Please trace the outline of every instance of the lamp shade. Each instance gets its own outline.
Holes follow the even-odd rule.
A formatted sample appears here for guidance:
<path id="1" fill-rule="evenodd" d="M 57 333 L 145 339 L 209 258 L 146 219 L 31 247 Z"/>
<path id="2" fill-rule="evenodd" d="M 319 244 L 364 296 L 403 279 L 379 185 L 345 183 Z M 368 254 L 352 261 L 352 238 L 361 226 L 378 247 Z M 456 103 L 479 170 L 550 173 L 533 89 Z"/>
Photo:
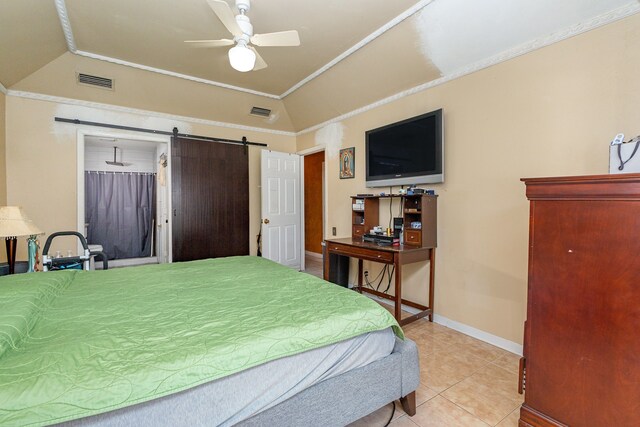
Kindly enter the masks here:
<path id="1" fill-rule="evenodd" d="M 250 49 L 242 44 L 238 44 L 238 45 L 230 49 L 228 53 L 230 64 L 235 70 L 242 72 L 246 72 L 250 71 L 254 68 L 256 60 L 256 54 Z"/>
<path id="2" fill-rule="evenodd" d="M 44 234 L 26 215 L 21 207 L 15 206 L 4 206 L 0 208 L 0 238 L 6 238 L 37 235 Z"/>

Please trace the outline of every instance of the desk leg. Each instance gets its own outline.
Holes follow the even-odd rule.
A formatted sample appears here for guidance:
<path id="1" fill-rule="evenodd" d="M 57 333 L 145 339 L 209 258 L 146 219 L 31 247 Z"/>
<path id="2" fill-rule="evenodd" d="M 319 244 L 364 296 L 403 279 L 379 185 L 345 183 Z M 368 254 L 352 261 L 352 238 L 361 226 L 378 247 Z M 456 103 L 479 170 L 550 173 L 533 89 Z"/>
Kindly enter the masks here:
<path id="1" fill-rule="evenodd" d="M 325 254 L 323 262 L 323 279 L 327 281 L 329 281 L 329 277 L 330 259 L 330 255 L 329 248 L 325 246 Z"/>
<path id="2" fill-rule="evenodd" d="M 428 317 L 430 322 L 433 322 L 434 304 L 434 292 L 435 282 L 434 284 L 435 276 L 435 248 L 430 248 L 430 259 L 429 264 L 430 262 L 429 270 L 430 268 L 429 279 L 429 308 L 431 309 L 431 313 Z"/>
<path id="3" fill-rule="evenodd" d="M 363 280 L 363 261 L 362 259 L 358 259 L 358 287 L 357 291 L 362 294 Z"/>
<path id="4" fill-rule="evenodd" d="M 395 304 L 394 315 L 397 321 L 400 323 L 402 319 L 402 306 L 401 283 L 402 278 L 401 269 L 401 264 L 399 255 L 396 253 L 394 256 L 395 285 Z"/>

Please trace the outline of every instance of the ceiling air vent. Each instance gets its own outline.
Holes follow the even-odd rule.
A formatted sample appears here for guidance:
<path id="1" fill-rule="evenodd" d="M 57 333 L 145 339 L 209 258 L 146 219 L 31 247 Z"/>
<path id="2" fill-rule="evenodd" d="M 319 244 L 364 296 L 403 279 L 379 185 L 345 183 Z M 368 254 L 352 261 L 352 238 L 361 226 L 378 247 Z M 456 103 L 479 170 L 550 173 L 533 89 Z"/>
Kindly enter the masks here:
<path id="1" fill-rule="evenodd" d="M 114 85 L 114 81 L 112 79 L 81 73 L 77 73 L 77 80 L 79 84 L 87 85 L 113 90 Z"/>
<path id="2" fill-rule="evenodd" d="M 271 114 L 271 110 L 269 109 L 254 106 L 251 110 L 250 114 L 256 116 L 262 117 L 269 118 Z"/>

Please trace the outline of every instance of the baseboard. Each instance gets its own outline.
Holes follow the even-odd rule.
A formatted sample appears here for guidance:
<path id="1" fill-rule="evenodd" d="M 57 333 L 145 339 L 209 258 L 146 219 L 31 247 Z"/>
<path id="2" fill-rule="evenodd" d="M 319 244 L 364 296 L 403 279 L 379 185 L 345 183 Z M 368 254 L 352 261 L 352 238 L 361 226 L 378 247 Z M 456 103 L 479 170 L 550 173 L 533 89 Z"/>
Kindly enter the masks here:
<path id="1" fill-rule="evenodd" d="M 309 251 L 305 251 L 305 256 L 306 256 L 319 259 L 323 259 L 323 255 L 321 253 L 317 253 Z"/>
<path id="2" fill-rule="evenodd" d="M 124 259 L 110 260 L 108 264 L 109 264 L 109 268 L 113 268 L 134 266 L 150 264 L 157 264 L 159 259 L 155 256 L 151 257 L 133 258 Z M 102 262 L 98 261 L 95 265 L 97 270 L 102 269 Z"/>
<path id="3" fill-rule="evenodd" d="M 436 323 L 477 339 L 510 352 L 522 356 L 523 352 L 523 346 L 514 342 L 505 339 L 473 327 L 447 318 L 438 314 L 434 314 L 433 319 L 434 323 Z M 391 305 L 389 300 L 383 299 L 367 293 L 366 296 L 386 305 Z M 402 309 L 410 313 L 415 314 L 420 311 L 416 309 L 403 304 Z M 354 287 L 350 283 L 349 288 Z"/>

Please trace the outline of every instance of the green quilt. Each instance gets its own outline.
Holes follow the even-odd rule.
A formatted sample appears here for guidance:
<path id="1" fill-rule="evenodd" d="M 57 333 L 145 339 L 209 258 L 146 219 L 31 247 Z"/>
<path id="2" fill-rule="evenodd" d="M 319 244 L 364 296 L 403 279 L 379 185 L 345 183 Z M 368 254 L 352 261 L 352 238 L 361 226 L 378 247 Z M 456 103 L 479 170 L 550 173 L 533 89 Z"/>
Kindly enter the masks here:
<path id="1" fill-rule="evenodd" d="M 402 339 L 402 331 L 388 311 L 362 295 L 258 257 L 231 257 L 220 259 L 89 272 L 73 271 L 15 275 L 0 278 L 0 425 L 45 425 L 113 410 L 173 393 L 279 358 L 327 345 L 391 326 Z"/>

